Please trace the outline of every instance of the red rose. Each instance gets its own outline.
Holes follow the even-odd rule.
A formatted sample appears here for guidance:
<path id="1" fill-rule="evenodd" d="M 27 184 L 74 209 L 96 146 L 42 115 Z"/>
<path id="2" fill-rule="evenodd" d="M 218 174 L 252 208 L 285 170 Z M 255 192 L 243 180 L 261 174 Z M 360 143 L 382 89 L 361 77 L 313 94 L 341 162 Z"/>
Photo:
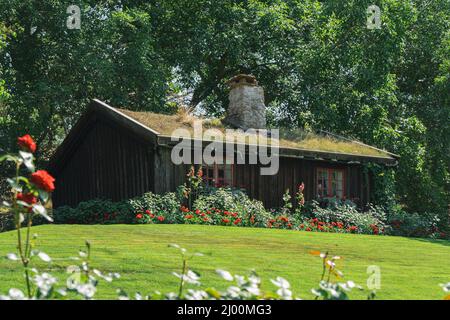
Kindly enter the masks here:
<path id="1" fill-rule="evenodd" d="M 198 216 L 200 214 L 200 210 L 198 209 L 197 208 L 195 212 Z"/>
<path id="2" fill-rule="evenodd" d="M 29 134 L 27 134 L 23 136 L 18 138 L 17 141 L 17 142 L 19 146 L 20 147 L 26 151 L 33 153 L 35 152 L 36 148 L 36 144 L 32 138 Z"/>
<path id="3" fill-rule="evenodd" d="M 151 217 L 149 218 L 154 218 L 156 216 L 153 214 L 148 215 Z"/>
<path id="4" fill-rule="evenodd" d="M 190 215 L 186 215 L 185 218 L 186 219 L 192 219 L 193 217 L 193 215 L 189 214 Z"/>
<path id="5" fill-rule="evenodd" d="M 24 194 L 22 193 L 18 193 L 17 196 L 17 200 L 22 201 L 28 204 L 32 205 L 36 203 L 37 203 L 37 198 L 31 193 Z"/>
<path id="6" fill-rule="evenodd" d="M 304 229 L 307 231 L 311 231 L 311 228 L 307 227 L 309 228 Z"/>
<path id="7" fill-rule="evenodd" d="M 239 219 L 236 219 L 233 223 L 236 225 L 240 223 L 241 222 L 241 218 L 237 218 Z"/>
<path id="8" fill-rule="evenodd" d="M 137 214 L 136 217 L 138 219 L 142 219 L 143 217 L 143 215 L 141 214 Z"/>
<path id="9" fill-rule="evenodd" d="M 157 219 L 161 222 L 163 222 L 165 219 L 165 217 L 163 216 L 158 216 Z"/>
<path id="10" fill-rule="evenodd" d="M 222 219 L 222 222 L 227 223 L 231 222 L 230 221 L 229 219 Z"/>
<path id="11" fill-rule="evenodd" d="M 31 174 L 31 182 L 37 186 L 39 188 L 44 190 L 48 192 L 51 192 L 55 190 L 54 183 L 55 180 L 47 171 L 43 170 L 39 170 Z"/>
<path id="12" fill-rule="evenodd" d="M 146 209 L 145 214 L 150 215 L 151 215 L 151 211 L 149 210 L 147 210 Z"/>

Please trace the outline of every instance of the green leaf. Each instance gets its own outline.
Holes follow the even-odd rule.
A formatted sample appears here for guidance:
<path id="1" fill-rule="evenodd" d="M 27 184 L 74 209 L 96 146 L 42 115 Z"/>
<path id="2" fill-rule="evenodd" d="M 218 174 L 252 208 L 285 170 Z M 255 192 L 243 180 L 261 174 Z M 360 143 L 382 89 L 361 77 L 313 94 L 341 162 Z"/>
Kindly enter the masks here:
<path id="1" fill-rule="evenodd" d="M 0 162 L 6 161 L 19 162 L 19 158 L 18 158 L 14 156 L 9 154 L 5 154 L 5 155 L 0 156 Z"/>

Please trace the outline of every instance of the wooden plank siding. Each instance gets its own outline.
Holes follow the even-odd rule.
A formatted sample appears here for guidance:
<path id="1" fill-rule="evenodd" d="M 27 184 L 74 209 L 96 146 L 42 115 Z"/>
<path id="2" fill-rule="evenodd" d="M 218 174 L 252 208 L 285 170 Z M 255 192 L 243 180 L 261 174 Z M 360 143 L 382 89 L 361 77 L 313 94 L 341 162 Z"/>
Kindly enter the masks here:
<path id="1" fill-rule="evenodd" d="M 78 145 L 71 150 L 71 155 L 56 175 L 56 188 L 52 198 L 54 206 L 67 205 L 73 206 L 82 201 L 99 198 L 117 201 L 140 195 L 146 192 L 155 190 L 154 167 L 154 145 L 132 136 L 123 128 L 106 120 L 98 119 L 85 128 L 85 136 L 78 140 Z"/>

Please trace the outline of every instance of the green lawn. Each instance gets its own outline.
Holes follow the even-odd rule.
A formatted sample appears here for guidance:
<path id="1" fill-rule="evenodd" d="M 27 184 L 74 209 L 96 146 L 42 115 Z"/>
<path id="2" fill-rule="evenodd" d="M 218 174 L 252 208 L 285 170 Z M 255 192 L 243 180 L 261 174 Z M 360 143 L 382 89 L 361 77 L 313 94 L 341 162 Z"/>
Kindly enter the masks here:
<path id="1" fill-rule="evenodd" d="M 166 247 L 170 243 L 177 243 L 190 250 L 205 253 L 204 257 L 195 257 L 191 264 L 192 269 L 201 274 L 203 285 L 224 289 L 227 283 L 219 279 L 214 270 L 220 268 L 239 274 L 246 274 L 253 268 L 263 277 L 263 287 L 274 289 L 268 279 L 281 275 L 290 281 L 295 293 L 306 299 L 312 298 L 310 289 L 316 286 L 321 274 L 321 259 L 308 253 L 312 250 L 328 251 L 343 258 L 340 268 L 344 273 L 346 279 L 365 285 L 367 277 L 366 270 L 369 265 L 378 265 L 381 269 L 381 289 L 377 294 L 378 299 L 443 299 L 444 293 L 438 284 L 450 281 L 450 241 L 430 240 L 395 237 L 303 232 L 282 230 L 186 225 L 113 225 L 109 226 L 49 225 L 33 227 L 33 232 L 39 234 L 38 247 L 54 258 L 55 275 L 62 275 L 61 267 L 74 263 L 63 259 L 76 255 L 86 239 L 91 241 L 93 248 L 93 266 L 101 270 L 119 272 L 122 277 L 111 284 L 101 283 L 97 298 L 115 297 L 115 289 L 120 287 L 131 293 L 137 292 L 149 293 L 155 290 L 176 291 L 178 281 L 171 273 L 180 269 L 180 256 L 176 249 Z M 23 288 L 22 274 L 16 262 L 0 258 L 0 292 L 5 293 L 9 287 Z M 15 250 L 16 232 L 0 233 L 0 257 Z M 354 292 L 352 298 L 365 298 L 362 294 Z M 48 267 L 41 261 L 38 266 L 43 269 Z"/>

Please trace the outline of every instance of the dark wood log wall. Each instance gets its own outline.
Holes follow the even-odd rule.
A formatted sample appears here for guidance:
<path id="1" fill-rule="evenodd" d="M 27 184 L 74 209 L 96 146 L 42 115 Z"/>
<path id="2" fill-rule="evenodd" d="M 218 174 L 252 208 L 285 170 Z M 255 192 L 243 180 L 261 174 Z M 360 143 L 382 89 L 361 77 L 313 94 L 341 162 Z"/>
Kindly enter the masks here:
<path id="1" fill-rule="evenodd" d="M 56 188 L 52 198 L 54 206 L 67 205 L 75 206 L 79 202 L 98 198 L 116 201 L 140 195 L 148 191 L 154 191 L 154 147 L 147 142 L 141 141 L 135 137 L 129 135 L 126 130 L 115 124 L 102 120 L 97 120 L 86 130 L 86 134 L 82 137 L 76 149 L 56 175 Z"/>

